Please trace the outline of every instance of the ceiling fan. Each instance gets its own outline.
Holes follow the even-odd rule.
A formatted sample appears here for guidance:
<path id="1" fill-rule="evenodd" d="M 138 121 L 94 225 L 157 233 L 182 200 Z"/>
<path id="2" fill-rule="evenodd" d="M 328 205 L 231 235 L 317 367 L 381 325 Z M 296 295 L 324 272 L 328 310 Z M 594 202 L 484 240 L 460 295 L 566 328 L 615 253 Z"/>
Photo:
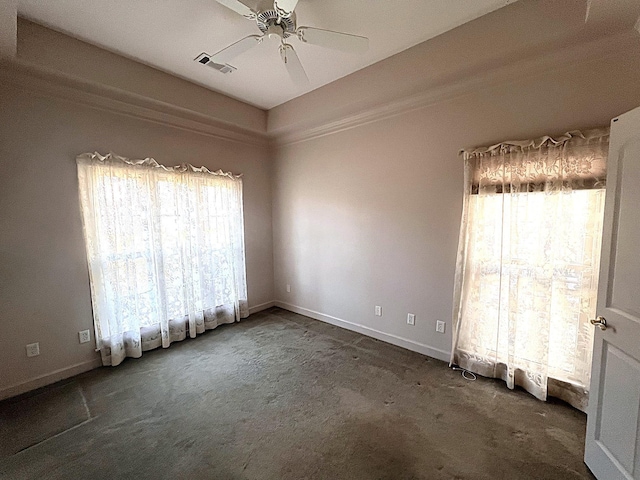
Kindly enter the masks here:
<path id="1" fill-rule="evenodd" d="M 280 42 L 279 52 L 293 83 L 302 86 L 309 84 L 307 75 L 293 46 L 285 41 L 292 37 L 296 37 L 302 42 L 352 53 L 364 53 L 368 48 L 368 38 L 360 36 L 309 27 L 297 27 L 295 10 L 298 0 L 274 0 L 272 9 L 257 11 L 250 8 L 238 0 L 216 0 L 221 4 L 250 20 L 255 20 L 262 35 L 250 35 L 226 47 L 208 58 L 201 55 L 196 60 L 206 65 L 210 60 L 217 69 L 225 73 L 224 66 L 229 72 L 236 69 L 227 63 L 262 42 L 266 38 L 278 38 Z"/>

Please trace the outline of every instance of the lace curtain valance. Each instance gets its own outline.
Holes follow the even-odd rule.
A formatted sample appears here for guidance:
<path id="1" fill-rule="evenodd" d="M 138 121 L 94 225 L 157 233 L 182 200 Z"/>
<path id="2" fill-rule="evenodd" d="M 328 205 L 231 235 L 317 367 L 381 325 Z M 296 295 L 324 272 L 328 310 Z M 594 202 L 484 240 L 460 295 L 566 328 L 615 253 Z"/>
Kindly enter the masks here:
<path id="1" fill-rule="evenodd" d="M 130 159 L 111 153 L 103 156 L 97 152 L 92 153 L 87 153 L 79 155 L 76 160 L 78 164 L 89 165 L 99 165 L 117 167 L 135 166 L 142 167 L 155 168 L 170 173 L 207 174 L 222 177 L 227 177 L 230 179 L 241 179 L 242 174 L 234 174 L 230 172 L 225 172 L 221 170 L 213 171 L 204 166 L 196 167 L 188 163 L 184 163 L 170 167 L 159 164 L 154 158 L 136 159 Z"/>
<path id="2" fill-rule="evenodd" d="M 534 140 L 518 141 L 508 141 L 490 146 L 460 151 L 464 159 L 472 164 L 472 193 L 478 193 L 481 187 L 485 193 L 504 193 L 522 191 L 541 191 L 550 189 L 579 189 L 602 188 L 606 180 L 606 163 L 609 128 L 589 130 L 584 132 L 572 131 L 556 138 L 546 136 Z"/>

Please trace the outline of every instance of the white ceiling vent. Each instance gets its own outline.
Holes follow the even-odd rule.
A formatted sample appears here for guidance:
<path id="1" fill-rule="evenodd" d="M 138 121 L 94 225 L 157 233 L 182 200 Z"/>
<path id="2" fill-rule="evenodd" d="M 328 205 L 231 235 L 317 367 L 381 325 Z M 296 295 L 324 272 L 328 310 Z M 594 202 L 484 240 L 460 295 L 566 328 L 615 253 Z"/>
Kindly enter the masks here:
<path id="1" fill-rule="evenodd" d="M 220 64 L 215 62 L 211 60 L 211 55 L 203 52 L 194 59 L 196 61 L 201 64 L 206 65 L 224 74 L 231 73 L 237 69 L 231 65 L 227 64 Z"/>

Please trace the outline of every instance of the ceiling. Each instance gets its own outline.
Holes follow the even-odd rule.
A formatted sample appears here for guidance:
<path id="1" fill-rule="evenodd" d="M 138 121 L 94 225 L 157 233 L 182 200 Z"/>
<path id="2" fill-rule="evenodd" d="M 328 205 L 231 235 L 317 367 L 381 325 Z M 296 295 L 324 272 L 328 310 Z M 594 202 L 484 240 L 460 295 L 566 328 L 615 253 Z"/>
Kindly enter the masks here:
<path id="1" fill-rule="evenodd" d="M 226 75 L 195 62 L 194 58 L 202 52 L 213 54 L 244 37 L 260 33 L 254 21 L 248 20 L 213 0 L 58 0 L 54 1 L 18 0 L 18 12 L 23 17 L 248 103 L 263 109 L 269 109 L 331 82 L 515 1 L 511 0 L 356 0 L 300 0 L 296 10 L 298 26 L 309 26 L 365 36 L 371 41 L 369 51 L 363 55 L 354 55 L 302 43 L 295 37 L 290 42 L 297 51 L 310 80 L 310 85 L 301 89 L 292 83 L 279 56 L 277 40 L 266 40 L 230 63 L 238 70 Z M 242 0 L 251 8 L 262 10 L 270 8 L 272 0 Z"/>

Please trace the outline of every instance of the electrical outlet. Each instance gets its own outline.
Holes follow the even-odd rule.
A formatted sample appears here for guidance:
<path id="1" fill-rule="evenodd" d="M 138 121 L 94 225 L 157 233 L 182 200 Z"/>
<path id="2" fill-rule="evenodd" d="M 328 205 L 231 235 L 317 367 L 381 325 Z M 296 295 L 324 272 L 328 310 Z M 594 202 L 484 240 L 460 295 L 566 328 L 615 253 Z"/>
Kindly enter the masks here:
<path id="1" fill-rule="evenodd" d="M 84 330 L 79 332 L 79 341 L 81 344 L 86 343 L 90 341 L 90 330 Z"/>
<path id="2" fill-rule="evenodd" d="M 439 321 L 439 319 L 436 323 L 436 332 L 444 334 L 445 332 L 445 327 L 446 325 L 444 321 Z"/>
<path id="3" fill-rule="evenodd" d="M 39 349 L 39 344 L 38 342 L 26 345 L 26 351 L 27 357 L 32 357 L 37 356 L 40 354 Z"/>
<path id="4" fill-rule="evenodd" d="M 291 291 L 291 286 L 292 285 L 288 284 L 286 286 L 286 292 L 290 293 Z"/>
<path id="5" fill-rule="evenodd" d="M 380 306 L 375 306 L 375 316 L 383 317 L 382 311 L 382 307 Z"/>
<path id="6" fill-rule="evenodd" d="M 407 324 L 411 325 L 415 325 L 415 314 L 409 313 L 407 316 Z"/>

